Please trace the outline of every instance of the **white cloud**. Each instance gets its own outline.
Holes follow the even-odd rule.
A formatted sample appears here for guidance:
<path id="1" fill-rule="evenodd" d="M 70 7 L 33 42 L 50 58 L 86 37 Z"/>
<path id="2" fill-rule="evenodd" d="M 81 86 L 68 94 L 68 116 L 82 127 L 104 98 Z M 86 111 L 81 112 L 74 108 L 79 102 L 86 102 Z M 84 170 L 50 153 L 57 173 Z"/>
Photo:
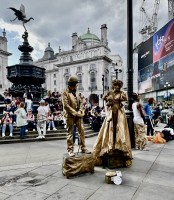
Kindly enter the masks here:
<path id="1" fill-rule="evenodd" d="M 24 4 L 27 17 L 32 17 L 35 19 L 26 24 L 27 29 L 29 33 L 29 42 L 32 47 L 33 45 L 34 50 L 32 54 L 34 60 L 43 56 L 44 50 L 49 42 L 56 53 L 60 47 L 65 50 L 71 49 L 71 36 L 73 32 L 77 32 L 79 36 L 86 33 L 88 27 L 90 28 L 91 32 L 100 37 L 100 26 L 103 24 L 107 24 L 108 30 L 108 38 L 109 46 L 113 54 L 120 54 L 124 61 L 126 61 L 127 27 L 127 1 L 125 0 L 75 0 L 63 0 L 65 1 L 45 0 L 40 1 L 30 0 L 23 0 L 22 4 Z M 10 32 L 15 31 L 18 38 L 22 43 L 22 36 L 24 29 L 20 21 L 9 22 L 15 17 L 13 11 L 5 8 L 14 7 L 18 10 L 22 2 L 19 0 L 1 0 L 0 15 L 0 28 L 4 28 Z M 140 7 L 143 0 L 133 0 L 133 14 L 134 42 L 140 41 L 139 31 L 140 27 Z M 158 16 L 158 20 L 159 28 L 166 24 L 168 19 L 167 12 L 168 12 L 167 7 L 168 0 L 162 0 L 160 4 Z M 150 18 L 152 17 L 154 2 L 156 1 L 149 0 L 145 0 L 145 7 Z M 9 48 L 11 45 L 12 40 L 9 40 Z M 15 57 L 15 52 L 11 52 L 14 54 Z"/>
<path id="2" fill-rule="evenodd" d="M 5 28 L 6 32 L 15 32 L 15 34 L 13 38 L 11 38 L 11 41 L 19 41 L 22 45 L 23 40 L 22 35 L 24 34 L 24 30 L 23 26 L 9 23 L 4 22 L 3 19 L 0 19 L 0 27 L 1 27 Z M 42 42 L 40 38 L 35 35 L 34 33 L 30 32 L 29 35 L 28 39 L 29 43 L 34 49 L 33 53 L 32 54 L 33 59 L 36 60 L 38 59 L 38 54 L 40 57 L 41 53 L 45 50 L 45 43 Z"/>

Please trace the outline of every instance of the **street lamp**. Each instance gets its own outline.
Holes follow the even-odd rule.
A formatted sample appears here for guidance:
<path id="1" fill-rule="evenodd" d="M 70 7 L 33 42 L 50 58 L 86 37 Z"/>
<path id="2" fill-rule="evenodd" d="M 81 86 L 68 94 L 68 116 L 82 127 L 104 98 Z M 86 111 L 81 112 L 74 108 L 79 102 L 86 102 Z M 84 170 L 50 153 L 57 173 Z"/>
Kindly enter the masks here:
<path id="1" fill-rule="evenodd" d="M 133 99 L 133 11 L 132 0 L 127 0 L 127 70 L 128 76 L 127 85 L 128 103 L 128 110 L 131 111 L 132 111 L 132 105 L 134 100 Z"/>
<path id="2" fill-rule="evenodd" d="M 105 77 L 103 73 L 102 78 L 102 83 L 103 89 L 103 93 L 102 98 L 104 95 L 104 81 L 105 83 L 104 77 Z M 103 108 L 104 106 L 104 98 L 103 100 Z"/>
<path id="3" fill-rule="evenodd" d="M 120 69 L 116 69 L 114 70 L 116 74 L 116 79 L 118 79 L 118 73 L 121 73 L 123 71 Z"/>
<path id="4" fill-rule="evenodd" d="M 117 68 L 118 64 L 117 63 L 115 64 L 113 63 L 114 70 L 116 75 L 116 79 L 118 79 L 118 73 L 121 73 L 122 71 L 122 70 Z"/>
<path id="5" fill-rule="evenodd" d="M 167 102 L 168 100 L 168 95 L 169 97 L 168 90 L 169 86 L 170 88 L 170 84 L 167 80 L 164 86 L 166 88 L 167 96 Z"/>
<path id="6" fill-rule="evenodd" d="M 127 0 L 127 72 L 128 76 L 127 85 L 128 103 L 128 109 L 126 113 L 128 124 L 130 136 L 131 142 L 131 146 L 132 148 L 135 147 L 135 136 L 134 129 L 133 118 L 132 105 L 134 100 L 133 99 L 133 11 L 132 0 Z"/>

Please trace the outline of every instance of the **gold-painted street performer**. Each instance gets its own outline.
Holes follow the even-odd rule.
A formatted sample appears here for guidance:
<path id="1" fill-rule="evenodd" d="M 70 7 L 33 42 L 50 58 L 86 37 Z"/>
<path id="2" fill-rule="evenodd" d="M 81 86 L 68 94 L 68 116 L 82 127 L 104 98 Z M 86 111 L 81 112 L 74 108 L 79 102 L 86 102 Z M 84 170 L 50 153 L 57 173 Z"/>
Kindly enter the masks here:
<path id="1" fill-rule="evenodd" d="M 113 80 L 112 83 L 112 90 L 107 93 L 103 98 L 106 102 L 107 111 L 106 112 L 106 116 L 101 128 L 93 149 L 93 153 L 95 161 L 95 165 L 102 165 L 103 163 L 102 158 L 103 160 L 103 156 L 107 157 L 109 155 L 114 155 L 116 152 L 120 154 L 122 158 L 125 162 L 125 166 L 130 166 L 132 162 L 132 155 L 130 139 L 128 126 L 125 111 L 122 102 L 127 101 L 127 96 L 125 92 L 121 91 L 121 87 L 123 86 L 123 82 L 119 80 Z M 118 160 L 118 168 L 119 166 L 119 162 L 123 162 Z M 121 159 L 116 157 L 113 159 Z"/>
<path id="2" fill-rule="evenodd" d="M 88 153 L 86 154 L 92 153 L 86 149 L 85 142 L 85 136 L 83 122 L 84 111 L 83 107 L 83 103 L 81 100 L 80 96 L 76 94 L 77 84 L 78 84 L 78 80 L 77 78 L 72 76 L 72 77 L 69 78 L 68 83 L 68 88 L 63 92 L 62 97 L 63 106 L 66 119 L 67 127 L 67 149 L 70 157 L 71 156 L 75 156 L 74 151 L 73 139 L 73 135 L 74 125 L 77 127 L 80 140 L 80 144 L 81 152 L 84 153 Z"/>

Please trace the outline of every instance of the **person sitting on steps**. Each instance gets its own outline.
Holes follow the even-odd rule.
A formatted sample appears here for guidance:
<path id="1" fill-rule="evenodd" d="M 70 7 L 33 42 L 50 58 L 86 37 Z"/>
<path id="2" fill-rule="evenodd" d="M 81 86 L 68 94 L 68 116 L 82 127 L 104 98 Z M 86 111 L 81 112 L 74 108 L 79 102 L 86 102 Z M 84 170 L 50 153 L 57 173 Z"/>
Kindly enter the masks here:
<path id="1" fill-rule="evenodd" d="M 34 114 L 33 114 L 31 109 L 29 109 L 27 113 L 27 122 L 28 122 L 26 131 L 27 133 L 30 128 L 32 131 L 36 131 L 36 127 L 35 118 Z"/>
<path id="2" fill-rule="evenodd" d="M 54 117 L 51 111 L 49 111 L 48 118 L 48 122 L 47 120 L 48 126 L 47 132 L 48 131 L 50 131 L 50 128 L 53 128 L 54 131 L 58 129 L 55 128 Z"/>
<path id="3" fill-rule="evenodd" d="M 8 136 L 13 137 L 13 131 L 12 118 L 9 113 L 5 113 L 4 116 L 1 121 L 2 123 L 2 137 L 5 137 L 6 127 L 8 126 L 10 131 L 10 135 Z"/>

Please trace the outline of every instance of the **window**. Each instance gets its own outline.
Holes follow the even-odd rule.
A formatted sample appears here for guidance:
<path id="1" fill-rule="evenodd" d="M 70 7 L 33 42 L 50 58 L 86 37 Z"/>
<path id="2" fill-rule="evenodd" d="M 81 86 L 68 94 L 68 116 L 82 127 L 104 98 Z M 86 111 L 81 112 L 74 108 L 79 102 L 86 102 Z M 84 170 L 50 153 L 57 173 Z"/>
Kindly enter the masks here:
<path id="1" fill-rule="evenodd" d="M 56 78 L 56 74 L 53 74 L 53 77 Z"/>
<path id="2" fill-rule="evenodd" d="M 77 72 L 81 72 L 82 70 L 82 66 L 78 66 L 80 67 L 77 67 Z"/>
<path id="3" fill-rule="evenodd" d="M 82 79 L 82 75 L 80 74 L 77 75 L 79 83 L 78 84 L 78 88 L 79 90 L 83 90 Z"/>
<path id="4" fill-rule="evenodd" d="M 54 85 L 56 85 L 56 80 L 54 80 Z"/>
<path id="5" fill-rule="evenodd" d="M 68 67 L 66 70 L 65 68 L 65 73 L 68 73 L 69 71 Z"/>
<path id="6" fill-rule="evenodd" d="M 96 64 L 91 64 L 90 66 L 90 70 L 96 70 Z"/>
<path id="7" fill-rule="evenodd" d="M 91 72 L 90 75 L 90 80 L 91 88 L 94 89 L 96 88 L 96 79 L 95 72 Z"/>
<path id="8" fill-rule="evenodd" d="M 69 76 L 65 76 L 65 86 L 68 87 L 68 82 Z"/>

